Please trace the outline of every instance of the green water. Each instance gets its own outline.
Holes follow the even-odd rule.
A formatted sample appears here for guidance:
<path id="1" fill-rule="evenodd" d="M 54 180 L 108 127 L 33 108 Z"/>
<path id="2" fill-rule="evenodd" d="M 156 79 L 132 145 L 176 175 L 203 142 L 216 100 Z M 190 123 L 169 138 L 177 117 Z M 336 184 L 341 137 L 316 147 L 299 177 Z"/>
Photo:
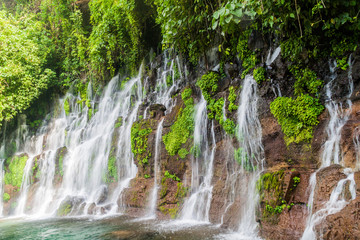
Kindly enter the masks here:
<path id="1" fill-rule="evenodd" d="M 127 217 L 117 217 L 106 219 L 90 219 L 86 218 L 80 219 L 70 218 L 35 220 L 20 220 L 8 219 L 0 220 L 0 239 L 58 239 L 70 239 L 74 240 L 83 239 L 132 239 L 136 240 L 167 239 L 172 239 L 177 240 L 184 239 L 188 240 L 209 239 L 213 239 L 221 230 L 212 226 L 197 226 L 185 228 L 178 228 L 174 226 L 166 226 L 166 222 L 162 222 L 160 227 L 158 222 L 143 222 L 135 221 Z"/>

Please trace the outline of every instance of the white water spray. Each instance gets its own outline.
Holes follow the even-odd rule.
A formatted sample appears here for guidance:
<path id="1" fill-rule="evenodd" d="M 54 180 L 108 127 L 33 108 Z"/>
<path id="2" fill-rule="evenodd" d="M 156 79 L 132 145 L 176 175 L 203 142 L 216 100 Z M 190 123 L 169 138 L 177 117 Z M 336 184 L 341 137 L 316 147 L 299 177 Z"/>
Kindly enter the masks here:
<path id="1" fill-rule="evenodd" d="M 309 185 L 309 189 L 310 193 L 308 203 L 309 209 L 309 215 L 307 219 L 306 227 L 301 240 L 316 239 L 315 227 L 323 221 L 328 215 L 333 214 L 341 210 L 347 203 L 343 198 L 339 198 L 339 194 L 337 194 L 337 189 L 341 187 L 341 192 L 344 186 L 343 180 L 340 180 L 337 186 L 332 193 L 328 202 L 324 204 L 325 208 L 319 210 L 315 213 L 313 213 L 313 206 L 316 184 L 316 175 L 320 170 L 333 164 L 339 164 L 343 165 L 342 160 L 342 155 L 340 146 L 341 134 L 341 130 L 348 120 L 351 110 L 352 103 L 350 99 L 353 92 L 352 65 L 351 55 L 348 62 L 349 66 L 348 77 L 348 92 L 346 98 L 347 109 L 343 108 L 342 102 L 336 101 L 333 97 L 333 92 L 336 85 L 336 80 L 337 76 L 335 72 L 336 68 L 336 61 L 330 66 L 331 77 L 329 82 L 325 87 L 328 100 L 325 106 L 330 115 L 330 120 L 327 127 L 326 132 L 328 136 L 328 140 L 325 142 L 323 152 L 321 158 L 321 166 L 316 172 L 311 175 Z M 353 180 L 353 174 L 347 173 L 348 178 L 352 176 Z"/>
<path id="2" fill-rule="evenodd" d="M 161 155 L 161 143 L 162 137 L 163 123 L 164 119 L 162 119 L 160 123 L 158 125 L 156 136 L 155 147 L 154 168 L 154 186 L 150 196 L 149 208 L 148 217 L 152 219 L 156 218 L 156 214 L 158 195 L 159 186 L 158 185 L 159 180 L 158 179 L 158 175 L 160 172 L 159 163 Z"/>
<path id="3" fill-rule="evenodd" d="M 194 133 L 194 156 L 192 159 L 191 195 L 185 202 L 182 210 L 180 220 L 188 220 L 200 222 L 209 222 L 209 213 L 212 196 L 212 190 L 213 188 L 212 183 L 214 159 L 216 146 L 213 123 L 211 126 L 211 133 L 209 137 L 208 132 L 208 121 L 206 103 L 205 99 L 202 97 L 201 101 L 197 104 L 196 109 Z M 211 142 L 207 141 L 212 138 Z"/>

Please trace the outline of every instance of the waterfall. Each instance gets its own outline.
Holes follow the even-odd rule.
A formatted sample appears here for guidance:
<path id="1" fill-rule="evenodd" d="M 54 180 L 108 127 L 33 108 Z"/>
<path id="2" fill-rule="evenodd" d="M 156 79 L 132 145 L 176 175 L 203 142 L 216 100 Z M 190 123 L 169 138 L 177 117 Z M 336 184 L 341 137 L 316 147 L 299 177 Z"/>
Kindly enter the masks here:
<path id="1" fill-rule="evenodd" d="M 253 78 L 254 77 L 248 75 L 245 78 L 240 98 L 240 103 L 237 114 L 238 118 L 237 123 L 237 135 L 240 145 L 238 152 L 240 155 L 240 159 L 237 159 L 240 163 L 242 167 L 240 170 L 240 175 L 247 175 L 248 184 L 242 185 L 245 196 L 245 201 L 242 205 L 241 216 L 238 231 L 246 235 L 255 235 L 257 230 L 257 224 L 255 214 L 255 212 L 259 197 L 256 191 L 256 183 L 260 176 L 260 174 L 264 168 L 264 154 L 261 140 L 262 134 L 262 128 L 258 117 L 257 106 L 258 99 L 257 90 L 257 84 Z"/>
<path id="2" fill-rule="evenodd" d="M 238 142 L 238 147 L 234 152 L 234 158 L 228 160 L 227 167 L 227 177 L 225 185 L 229 190 L 225 204 L 225 210 L 220 222 L 224 224 L 224 217 L 231 212 L 234 206 L 239 213 L 239 220 L 235 230 L 241 235 L 240 238 L 251 239 L 257 239 L 258 225 L 256 221 L 256 210 L 259 199 L 258 193 L 256 191 L 256 183 L 259 178 L 261 173 L 264 169 L 264 152 L 261 139 L 262 135 L 262 128 L 258 117 L 257 106 L 258 101 L 257 88 L 257 84 L 251 75 L 247 75 L 244 80 L 240 97 L 240 104 L 237 113 L 237 124 L 236 135 Z M 235 205 L 239 200 L 240 206 Z"/>
<path id="3" fill-rule="evenodd" d="M 185 201 L 180 218 L 182 220 L 189 220 L 205 222 L 209 222 L 209 213 L 212 196 L 212 190 L 213 188 L 212 183 L 214 159 L 216 146 L 214 128 L 213 123 L 211 127 L 211 135 L 208 137 L 208 122 L 206 101 L 203 96 L 196 107 L 194 134 L 194 142 L 193 149 L 194 155 L 191 162 L 192 170 L 190 197 Z M 211 144 L 209 141 L 210 137 L 212 139 Z"/>
<path id="4" fill-rule="evenodd" d="M 158 173 L 160 173 L 159 165 L 159 161 L 161 156 L 161 143 L 162 137 L 163 123 L 164 119 L 162 119 L 157 128 L 155 144 L 154 168 L 154 186 L 150 196 L 150 202 L 149 207 L 148 218 L 152 218 L 150 219 L 156 218 L 157 200 L 158 200 L 157 196 L 159 188 L 158 183 Z"/>
<path id="5" fill-rule="evenodd" d="M 58 116 L 51 120 L 50 124 L 44 124 L 35 137 L 28 137 L 23 150 L 29 157 L 25 166 L 22 184 L 15 215 L 31 214 L 37 217 L 59 215 L 59 210 L 70 207 L 72 215 L 117 213 L 123 208 L 121 193 L 129 184 L 130 180 L 136 176 L 137 170 L 131 150 L 131 126 L 136 121 L 138 109 L 143 100 L 142 78 L 141 71 L 138 76 L 128 81 L 123 80 L 121 86 L 119 77 L 114 77 L 109 83 L 101 97 L 93 96 L 90 83 L 87 88 L 89 102 L 84 104 L 84 100 L 69 93 L 58 103 L 62 110 Z M 32 183 L 33 172 L 37 164 L 39 182 L 34 186 L 36 190 L 31 198 L 28 193 Z M 109 194 L 109 185 L 115 185 L 113 192 Z M 95 113 L 94 109 L 95 104 L 99 105 Z M 109 164 L 111 163 L 112 173 L 111 177 Z"/>
<path id="6" fill-rule="evenodd" d="M 329 215 L 340 211 L 347 203 L 338 192 L 343 190 L 346 181 L 350 181 L 351 185 L 350 189 L 354 188 L 353 173 L 348 173 L 352 171 L 345 168 L 344 172 L 347 176 L 347 179 L 339 181 L 336 188 L 332 192 L 329 200 L 324 204 L 325 208 L 319 210 L 315 213 L 313 213 L 313 206 L 316 184 L 316 174 L 322 169 L 330 166 L 333 164 L 339 164 L 343 165 L 342 161 L 342 155 L 340 147 L 341 131 L 348 119 L 351 112 L 352 103 L 350 99 L 353 92 L 352 65 L 351 54 L 348 63 L 349 64 L 348 77 L 348 94 L 345 96 L 346 98 L 347 109 L 343 108 L 342 102 L 333 99 L 333 93 L 336 83 L 337 76 L 335 72 L 336 68 L 336 60 L 331 65 L 330 61 L 330 69 L 331 75 L 330 80 L 325 87 L 327 99 L 325 106 L 330 115 L 330 119 L 326 131 L 328 137 L 326 142 L 325 142 L 321 158 L 321 167 L 314 173 L 310 176 L 309 189 L 310 193 L 308 202 L 309 208 L 309 215 L 307 219 L 306 227 L 302 237 L 303 240 L 316 239 L 315 226 L 319 224 Z M 355 198 L 356 193 L 352 190 L 352 198 Z"/>
<path id="7" fill-rule="evenodd" d="M 0 217 L 4 216 L 3 215 L 3 202 L 4 188 L 3 190 L 4 184 L 4 168 L 3 170 L 4 164 L 5 159 L 4 161 L 4 159 L 0 159 Z"/>

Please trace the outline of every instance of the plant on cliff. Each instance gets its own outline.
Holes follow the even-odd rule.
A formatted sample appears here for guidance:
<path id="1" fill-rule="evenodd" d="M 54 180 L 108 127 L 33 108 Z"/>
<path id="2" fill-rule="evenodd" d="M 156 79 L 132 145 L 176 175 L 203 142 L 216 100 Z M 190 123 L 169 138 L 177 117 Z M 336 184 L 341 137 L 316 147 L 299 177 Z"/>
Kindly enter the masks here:
<path id="1" fill-rule="evenodd" d="M 46 60 L 48 53 L 46 49 L 46 36 L 41 36 L 42 26 L 39 22 L 34 21 L 33 16 L 24 16 L 23 20 L 19 21 L 4 11 L 0 11 L 0 40 L 1 44 L 0 49 L 0 127 L 4 120 L 7 121 L 11 120 L 16 114 L 21 112 L 28 108 L 33 101 L 47 88 L 54 76 L 54 72 L 49 69 L 45 68 Z"/>
<path id="2" fill-rule="evenodd" d="M 8 202 L 10 199 L 10 195 L 8 193 L 4 193 L 3 196 L 3 200 L 4 202 Z"/>
<path id="3" fill-rule="evenodd" d="M 254 69 L 253 73 L 253 77 L 259 86 L 263 81 L 267 80 L 266 79 L 265 76 L 266 71 L 264 67 L 259 67 L 255 69 Z"/>
<path id="4" fill-rule="evenodd" d="M 287 145 L 293 142 L 298 143 L 302 141 L 306 142 L 310 142 L 313 136 L 313 127 L 319 123 L 317 118 L 324 109 L 324 107 L 320 104 L 319 100 L 308 95 L 303 95 L 303 94 L 294 99 L 287 97 L 278 97 L 271 103 L 270 108 L 271 112 L 276 118 L 281 126 L 282 130 L 285 135 L 285 141 Z"/>
<path id="5" fill-rule="evenodd" d="M 147 128 L 145 119 L 140 122 L 135 122 L 132 127 L 131 130 L 131 148 L 134 155 L 140 165 L 147 164 L 148 160 L 151 156 L 151 152 L 148 151 L 148 135 L 152 132 L 152 128 Z"/>
<path id="6" fill-rule="evenodd" d="M 19 191 L 21 186 L 23 178 L 23 174 L 26 163 L 28 159 L 28 157 L 24 155 L 25 156 L 15 156 L 12 158 L 7 159 L 6 164 L 8 165 L 8 169 L 5 173 L 4 180 L 6 185 L 11 185 L 17 187 Z"/>
<path id="7" fill-rule="evenodd" d="M 214 72 L 210 72 L 205 74 L 198 80 L 196 84 L 202 91 L 204 97 L 207 102 L 208 115 L 209 119 L 216 119 L 228 134 L 233 135 L 235 132 L 235 123 L 230 119 L 225 119 L 225 114 L 223 110 L 225 107 L 225 102 L 224 98 L 220 98 L 216 100 L 215 95 L 217 91 L 218 87 L 218 82 L 220 79 L 220 75 Z M 234 103 L 236 96 L 234 90 L 231 86 L 229 89 L 229 102 L 230 100 L 229 110 L 231 109 L 232 111 L 237 109 L 237 107 Z"/>
<path id="8" fill-rule="evenodd" d="M 181 157 L 184 157 L 185 153 L 184 150 L 181 150 L 182 145 L 187 142 L 194 129 L 194 112 L 195 112 L 193 100 L 191 97 L 192 91 L 190 88 L 186 88 L 182 94 L 182 100 L 184 101 L 185 107 L 180 109 L 175 122 L 171 127 L 171 131 L 167 134 L 163 136 L 163 140 L 166 149 L 169 154 L 173 156 L 178 153 L 181 154 Z"/>
<path id="9" fill-rule="evenodd" d="M 232 112 L 237 110 L 239 108 L 237 107 L 239 106 L 235 105 L 235 101 L 237 97 L 236 92 L 235 94 L 235 89 L 232 85 L 229 89 L 229 94 L 228 98 L 229 104 L 228 108 L 229 112 Z"/>

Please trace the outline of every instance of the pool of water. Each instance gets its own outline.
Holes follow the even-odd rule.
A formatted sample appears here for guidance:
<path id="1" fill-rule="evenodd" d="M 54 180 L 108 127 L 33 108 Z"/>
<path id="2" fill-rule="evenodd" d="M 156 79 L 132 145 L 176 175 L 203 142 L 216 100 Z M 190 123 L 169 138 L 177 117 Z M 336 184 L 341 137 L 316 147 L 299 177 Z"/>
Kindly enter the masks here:
<path id="1" fill-rule="evenodd" d="M 211 239 L 219 239 L 220 234 L 224 234 L 224 230 L 209 224 L 201 224 L 185 223 L 173 221 L 169 221 L 139 220 L 123 216 L 99 219 L 89 218 L 60 218 L 36 220 L 32 219 L 0 219 L 0 239 L 69 239 L 73 240 L 82 239 L 132 239 L 141 240 L 172 239 L 177 240 L 184 239 L 188 240 Z"/>

